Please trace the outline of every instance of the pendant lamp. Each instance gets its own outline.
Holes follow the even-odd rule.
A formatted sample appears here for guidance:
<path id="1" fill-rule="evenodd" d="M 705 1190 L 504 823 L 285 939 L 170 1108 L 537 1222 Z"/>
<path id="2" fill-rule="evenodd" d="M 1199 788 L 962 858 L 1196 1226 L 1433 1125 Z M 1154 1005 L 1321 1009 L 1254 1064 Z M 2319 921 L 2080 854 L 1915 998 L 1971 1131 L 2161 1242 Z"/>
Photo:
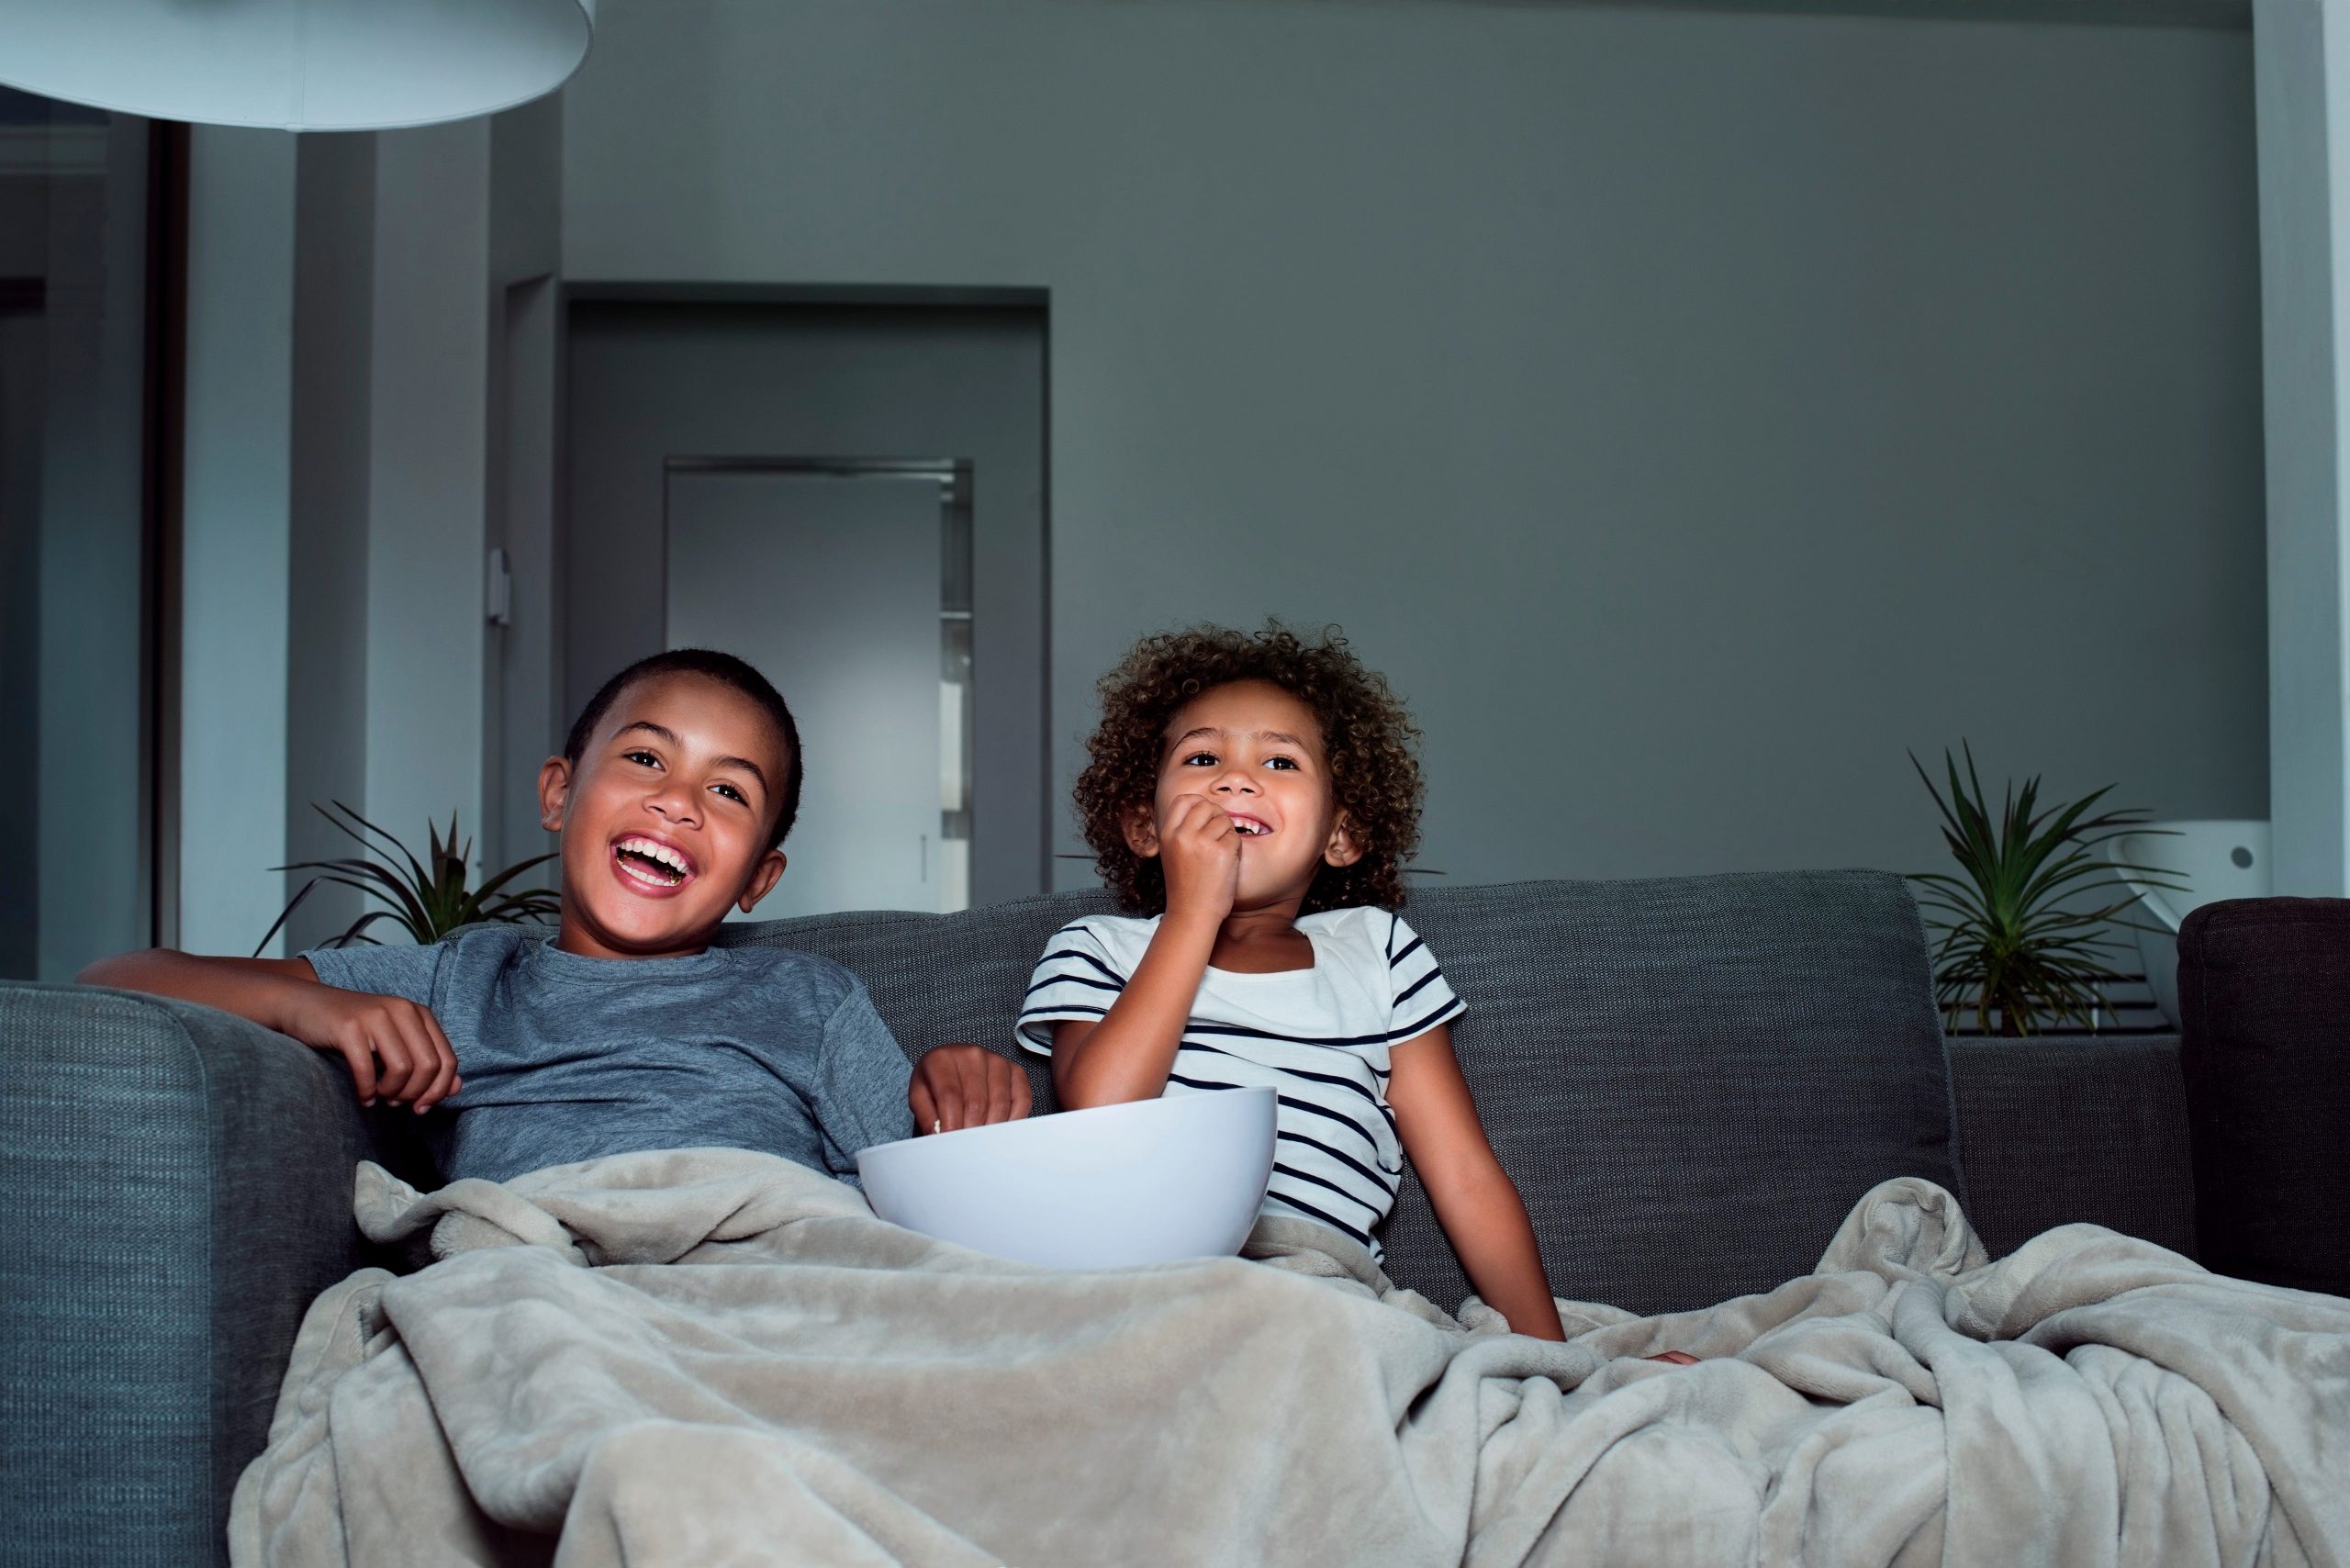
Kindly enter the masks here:
<path id="1" fill-rule="evenodd" d="M 534 99 L 562 85 L 586 56 L 592 35 L 594 0 L 0 0 L 0 83 L 48 97 L 156 118 L 300 130 L 353 130 L 416 126 L 488 114 Z"/>

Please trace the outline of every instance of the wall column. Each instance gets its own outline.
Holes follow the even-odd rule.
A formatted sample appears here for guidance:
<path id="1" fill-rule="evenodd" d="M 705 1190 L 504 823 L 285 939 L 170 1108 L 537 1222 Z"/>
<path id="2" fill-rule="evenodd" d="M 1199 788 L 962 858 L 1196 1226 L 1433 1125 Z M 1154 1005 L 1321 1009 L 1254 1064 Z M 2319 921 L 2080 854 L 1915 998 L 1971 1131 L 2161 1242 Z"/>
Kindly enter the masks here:
<path id="1" fill-rule="evenodd" d="M 248 954 L 285 904 L 286 878 L 268 868 L 285 862 L 293 358 L 297 151 L 291 133 L 199 127 L 194 134 L 190 168 L 183 551 L 180 942 L 190 952 Z M 283 954 L 282 933 L 268 953 Z"/>
<path id="2" fill-rule="evenodd" d="M 445 829 L 453 810 L 469 836 L 480 827 L 485 633 L 483 610 L 489 441 L 491 128 L 480 118 L 377 134 L 367 588 L 366 814 L 420 853 L 428 820 Z"/>
<path id="3" fill-rule="evenodd" d="M 2254 0 L 2260 206 L 2268 580 L 2268 652 L 2274 887 L 2277 893 L 2334 897 L 2350 891 L 2350 549 L 2345 549 L 2344 454 L 2349 452 L 2350 352 L 2350 6 L 2338 0 Z"/>

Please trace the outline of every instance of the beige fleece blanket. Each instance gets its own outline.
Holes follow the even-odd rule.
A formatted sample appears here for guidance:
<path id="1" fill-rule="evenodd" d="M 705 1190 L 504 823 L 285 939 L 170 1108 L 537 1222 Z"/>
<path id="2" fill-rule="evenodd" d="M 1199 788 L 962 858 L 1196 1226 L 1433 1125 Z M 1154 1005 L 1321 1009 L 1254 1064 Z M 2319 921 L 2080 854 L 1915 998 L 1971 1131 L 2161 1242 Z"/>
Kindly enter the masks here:
<path id="1" fill-rule="evenodd" d="M 1363 1250 L 1319 1226 L 1268 1218 L 1237 1259 L 1092 1274 L 1051 1272 L 988 1259 L 879 1223 L 851 1189 L 769 1156 L 707 1149 L 625 1156 L 422 1195 L 372 1166 L 360 1170 L 356 1214 L 367 1233 L 438 1259 L 413 1274 L 364 1271 L 320 1297 L 300 1330 L 266 1450 L 241 1479 L 229 1527 L 236 1565 L 447 1565 L 988 1564 L 1926 1564 L 2343 1563 L 2350 1553 L 2350 1301 L 2230 1282 L 2156 1247 L 2086 1225 L 2055 1229 L 1990 1265 L 1948 1193 L 1921 1181 L 1889 1182 L 1861 1200 L 1810 1276 L 1700 1312 L 1650 1319 L 1565 1303 L 1570 1345 L 1514 1337 L 1472 1302 L 1464 1327 L 1383 1279 Z M 1636 1359 L 1668 1348 L 1708 1358 L 1693 1368 Z"/>

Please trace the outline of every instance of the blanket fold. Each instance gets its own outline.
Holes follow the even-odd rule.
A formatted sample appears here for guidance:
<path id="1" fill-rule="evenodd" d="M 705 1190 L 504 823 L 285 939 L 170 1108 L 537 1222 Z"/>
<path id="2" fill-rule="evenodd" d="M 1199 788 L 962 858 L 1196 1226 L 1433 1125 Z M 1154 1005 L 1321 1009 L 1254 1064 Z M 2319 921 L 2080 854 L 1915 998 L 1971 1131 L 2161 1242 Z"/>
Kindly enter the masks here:
<path id="1" fill-rule="evenodd" d="M 229 1526 L 237 1565 L 550 1563 L 574 1568 L 735 1563 L 1646 1564 L 2344 1563 L 2350 1529 L 2350 1302 L 2217 1278 L 2171 1252 L 2088 1226 L 2064 1226 L 1990 1262 L 1950 1193 L 1921 1181 L 1892 1181 L 1862 1196 L 1810 1276 L 1699 1311 L 1641 1318 L 1599 1304 L 1561 1303 L 1571 1343 L 1525 1339 L 1472 1298 L 1458 1320 L 1387 1280 L 1360 1245 L 1304 1220 L 1266 1217 L 1239 1258 L 1098 1273 L 1057 1272 L 984 1257 L 883 1224 L 853 1190 L 781 1159 L 738 1149 L 630 1154 L 422 1194 L 372 1165 L 359 1169 L 353 1211 L 364 1233 L 427 1264 L 406 1275 L 365 1270 L 319 1297 L 301 1327 L 265 1450 L 240 1481 Z M 1638 1359 L 1670 1348 L 1707 1357 L 1693 1368 Z"/>

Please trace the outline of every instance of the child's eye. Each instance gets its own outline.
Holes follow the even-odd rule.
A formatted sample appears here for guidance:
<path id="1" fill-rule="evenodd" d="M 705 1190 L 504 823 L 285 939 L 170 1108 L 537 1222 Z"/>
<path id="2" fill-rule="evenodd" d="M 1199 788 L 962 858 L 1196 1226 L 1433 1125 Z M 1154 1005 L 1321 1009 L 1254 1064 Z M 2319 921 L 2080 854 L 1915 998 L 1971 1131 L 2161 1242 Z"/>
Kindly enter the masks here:
<path id="1" fill-rule="evenodd" d="M 1214 754 L 1203 752 L 1192 754 L 1183 759 L 1183 766 L 1215 766 L 1217 759 Z"/>
<path id="2" fill-rule="evenodd" d="M 1265 765 L 1269 768 L 1290 770 L 1295 770 L 1298 766 L 1294 760 L 1285 756 L 1276 756 L 1267 759 Z"/>
<path id="3" fill-rule="evenodd" d="M 643 750 L 633 750 L 623 755 L 625 759 L 642 766 L 658 767 L 658 759 L 650 752 Z"/>
<path id="4" fill-rule="evenodd" d="M 720 783 L 713 786 L 713 790 L 736 801 L 747 804 L 747 799 L 734 786 L 725 783 Z"/>

